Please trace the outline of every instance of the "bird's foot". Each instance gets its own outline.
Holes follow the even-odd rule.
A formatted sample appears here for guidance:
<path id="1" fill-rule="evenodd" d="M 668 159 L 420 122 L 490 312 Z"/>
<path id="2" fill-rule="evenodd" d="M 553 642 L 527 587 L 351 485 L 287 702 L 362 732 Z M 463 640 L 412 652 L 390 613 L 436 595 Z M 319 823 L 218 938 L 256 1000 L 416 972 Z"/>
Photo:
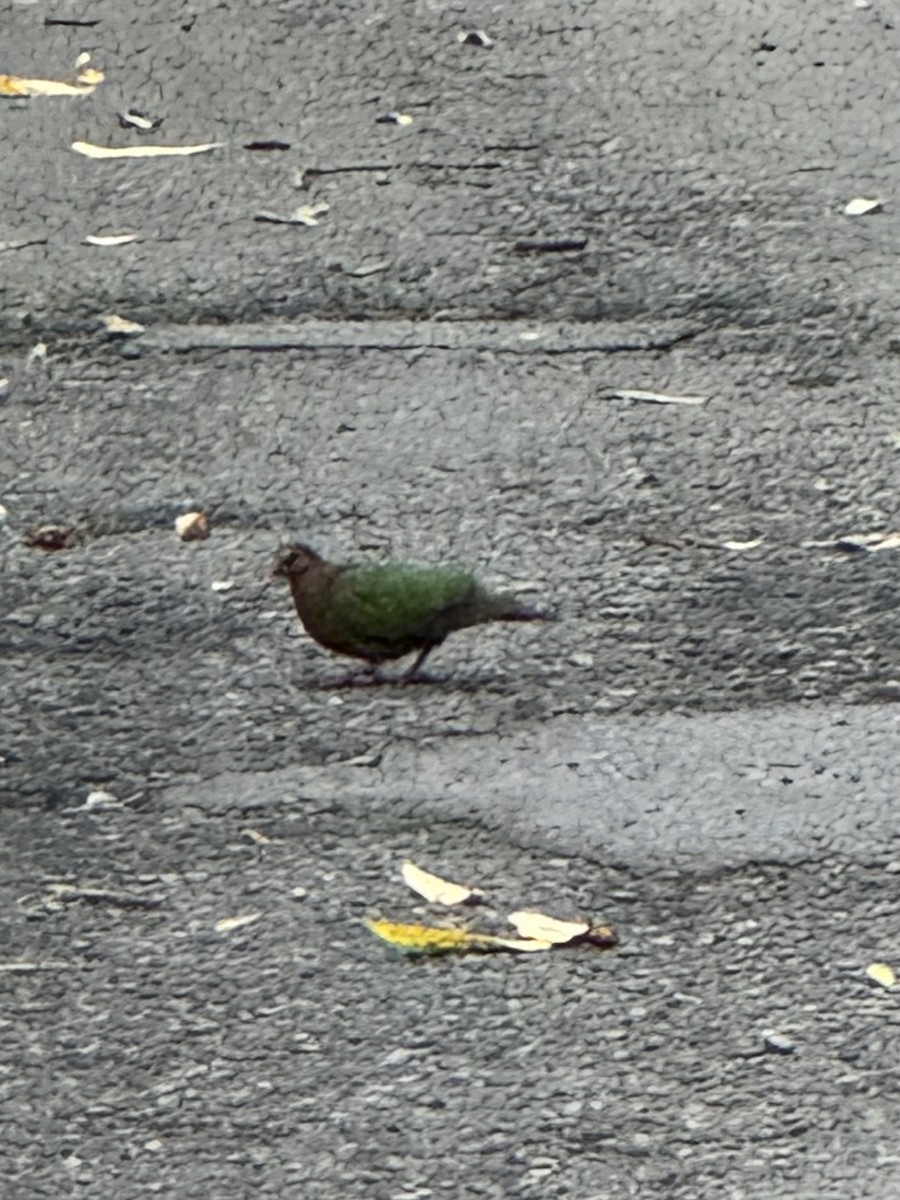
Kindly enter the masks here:
<path id="1" fill-rule="evenodd" d="M 404 673 L 394 681 L 398 684 L 403 685 L 430 684 L 441 684 L 447 681 L 447 676 L 436 675 L 421 671 Z"/>
<path id="2" fill-rule="evenodd" d="M 323 683 L 322 688 L 329 690 L 337 690 L 355 688 L 378 687 L 393 681 L 386 679 L 376 668 L 364 668 L 349 673 L 336 679 Z"/>

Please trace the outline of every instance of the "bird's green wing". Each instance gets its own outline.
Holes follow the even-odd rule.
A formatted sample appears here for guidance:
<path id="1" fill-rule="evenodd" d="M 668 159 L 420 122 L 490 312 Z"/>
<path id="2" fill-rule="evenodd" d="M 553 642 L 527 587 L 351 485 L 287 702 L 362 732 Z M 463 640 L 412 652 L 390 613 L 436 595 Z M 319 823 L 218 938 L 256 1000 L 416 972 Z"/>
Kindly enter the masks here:
<path id="1" fill-rule="evenodd" d="M 426 567 L 398 563 L 394 564 L 356 564 L 346 567 L 335 582 L 330 595 L 330 618 L 340 623 L 347 636 L 361 644 L 398 648 L 406 643 L 412 648 L 424 641 L 439 641 L 455 628 L 453 613 L 471 602 L 478 586 L 469 572 L 453 567 Z"/>

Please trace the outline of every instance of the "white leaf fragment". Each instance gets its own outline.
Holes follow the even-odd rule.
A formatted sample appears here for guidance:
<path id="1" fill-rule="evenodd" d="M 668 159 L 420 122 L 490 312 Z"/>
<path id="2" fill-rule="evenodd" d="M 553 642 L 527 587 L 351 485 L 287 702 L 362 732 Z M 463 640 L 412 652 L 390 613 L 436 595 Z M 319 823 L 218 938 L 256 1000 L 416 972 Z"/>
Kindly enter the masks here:
<path id="1" fill-rule="evenodd" d="M 900 532 L 891 532 L 887 533 L 874 533 L 842 536 L 837 541 L 838 548 L 846 550 L 873 552 L 896 549 L 900 548 Z"/>
<path id="2" fill-rule="evenodd" d="M 762 537 L 746 541 L 733 540 L 723 542 L 722 547 L 729 550 L 740 552 L 750 550 L 756 548 L 762 544 L 764 539 Z"/>
<path id="3" fill-rule="evenodd" d="M 402 126 L 409 126 L 415 121 L 412 115 L 396 111 L 389 111 L 376 118 L 376 123 L 383 124 L 392 124 Z"/>
<path id="4" fill-rule="evenodd" d="M 109 792 L 103 789 L 96 789 L 89 792 L 84 803 L 84 807 L 88 809 L 99 807 L 118 806 L 119 802 L 116 796 Z"/>
<path id="5" fill-rule="evenodd" d="M 460 44 L 476 45 L 485 48 L 491 48 L 494 44 L 493 40 L 485 31 L 478 29 L 471 29 L 467 30 L 460 30 L 457 35 L 457 39 Z"/>
<path id="6" fill-rule="evenodd" d="M 465 903 L 484 894 L 476 889 L 449 881 L 424 870 L 412 862 L 407 860 L 401 868 L 402 878 L 411 889 L 430 902 L 450 906 Z"/>
<path id="7" fill-rule="evenodd" d="M 235 586 L 233 580 L 216 580 L 211 583 L 211 589 L 218 593 L 229 591 Z"/>
<path id="8" fill-rule="evenodd" d="M 268 210 L 261 210 L 254 214 L 254 219 L 273 223 L 292 224 L 301 224 L 307 226 L 316 226 L 320 223 L 317 217 L 329 211 L 329 206 L 325 201 L 316 204 L 299 206 L 289 214 L 284 215 Z"/>
<path id="9" fill-rule="evenodd" d="M 259 912 L 254 912 L 231 917 L 223 918 L 216 922 L 214 927 L 216 932 L 221 933 L 226 933 L 254 922 L 263 915 Z"/>
<path id="10" fill-rule="evenodd" d="M 493 944 L 516 952 L 529 953 L 548 951 L 553 948 L 554 942 L 533 938 L 516 939 L 512 938 L 497 937 L 492 939 Z"/>
<path id="11" fill-rule="evenodd" d="M 225 143 L 219 142 L 180 146 L 163 146 L 149 145 L 125 147 L 104 147 L 81 141 L 71 143 L 71 149 L 80 154 L 93 159 L 104 159 L 188 156 L 203 153 L 222 147 Z"/>
<path id="12" fill-rule="evenodd" d="M 139 323 L 120 316 L 116 314 L 106 314 L 101 318 L 105 328 L 109 333 L 129 335 L 136 334 L 144 332 L 145 327 Z"/>
<path id="13" fill-rule="evenodd" d="M 844 215 L 853 216 L 860 216 L 879 211 L 883 206 L 883 200 L 877 199 L 858 197 L 849 201 L 845 206 L 843 210 Z"/>
<path id="14" fill-rule="evenodd" d="M 344 273 L 350 277 L 363 278 L 373 274 L 379 273 L 387 269 L 391 264 L 391 260 L 381 260 L 368 264 L 364 264 L 355 268 L 344 268 Z"/>
<path id="15" fill-rule="evenodd" d="M 45 343 L 40 342 L 31 348 L 27 356 L 25 363 L 25 370 L 27 371 L 38 365 L 43 365 L 47 357 L 47 347 Z"/>
<path id="16" fill-rule="evenodd" d="M 642 390 L 626 389 L 620 389 L 613 394 L 619 398 L 663 404 L 700 405 L 706 403 L 706 397 L 687 395 L 675 395 Z"/>
<path id="17" fill-rule="evenodd" d="M 130 234 L 106 235 L 87 235 L 84 240 L 88 244 L 98 246 L 119 246 L 132 243 L 137 240 L 138 234 Z"/>
<path id="18" fill-rule="evenodd" d="M 564 921 L 536 911 L 519 910 L 508 915 L 508 920 L 515 928 L 520 937 L 533 939 L 554 944 L 565 944 L 576 938 L 585 936 L 590 930 L 590 923 L 586 921 Z"/>
<path id="19" fill-rule="evenodd" d="M 156 130 L 162 123 L 162 118 L 150 118 L 140 111 L 133 109 L 129 109 L 117 114 L 120 126 L 124 128 L 132 127 L 142 132 L 150 132 Z"/>

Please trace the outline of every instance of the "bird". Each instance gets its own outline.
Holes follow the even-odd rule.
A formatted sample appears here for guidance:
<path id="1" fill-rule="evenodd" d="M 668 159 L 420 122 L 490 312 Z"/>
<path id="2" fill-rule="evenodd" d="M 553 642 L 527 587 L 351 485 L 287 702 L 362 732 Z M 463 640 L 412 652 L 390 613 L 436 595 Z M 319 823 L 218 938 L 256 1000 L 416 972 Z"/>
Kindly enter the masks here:
<path id="1" fill-rule="evenodd" d="M 454 631 L 493 621 L 556 621 L 555 614 L 531 608 L 510 594 L 490 592 L 463 568 L 445 565 L 429 566 L 394 561 L 334 563 L 323 558 L 306 544 L 292 543 L 279 548 L 269 579 L 287 578 L 301 623 L 312 639 L 335 653 L 364 660 L 372 683 L 386 682 L 379 673 L 382 664 L 418 651 L 412 666 L 391 682 L 425 682 L 430 678 L 420 671 L 427 657 Z M 341 683 L 361 682 L 358 672 Z"/>

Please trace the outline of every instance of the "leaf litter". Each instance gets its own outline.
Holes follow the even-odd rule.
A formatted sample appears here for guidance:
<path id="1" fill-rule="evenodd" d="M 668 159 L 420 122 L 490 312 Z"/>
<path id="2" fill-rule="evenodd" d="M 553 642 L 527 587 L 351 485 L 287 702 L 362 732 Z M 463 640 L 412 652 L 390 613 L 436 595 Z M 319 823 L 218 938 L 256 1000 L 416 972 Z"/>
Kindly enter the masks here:
<path id="1" fill-rule="evenodd" d="M 434 955 L 508 951 L 520 953 L 546 952 L 555 949 L 585 945 L 606 949 L 618 945 L 618 938 L 612 926 L 595 924 L 588 920 L 566 921 L 533 910 L 517 910 L 506 918 L 519 935 L 514 937 L 462 926 L 435 925 L 422 922 L 402 922 L 383 917 L 365 919 L 364 924 L 374 935 L 407 955 Z M 447 880 L 407 860 L 401 868 L 401 875 L 410 888 L 430 903 L 444 906 L 485 905 L 486 894 L 479 889 Z"/>
<path id="2" fill-rule="evenodd" d="M 92 94 L 105 77 L 102 70 L 88 67 L 80 59 L 76 68 L 78 72 L 72 81 L 22 77 L 8 74 L 0 74 L 0 96 L 11 98 L 70 96 L 86 96 Z"/>

